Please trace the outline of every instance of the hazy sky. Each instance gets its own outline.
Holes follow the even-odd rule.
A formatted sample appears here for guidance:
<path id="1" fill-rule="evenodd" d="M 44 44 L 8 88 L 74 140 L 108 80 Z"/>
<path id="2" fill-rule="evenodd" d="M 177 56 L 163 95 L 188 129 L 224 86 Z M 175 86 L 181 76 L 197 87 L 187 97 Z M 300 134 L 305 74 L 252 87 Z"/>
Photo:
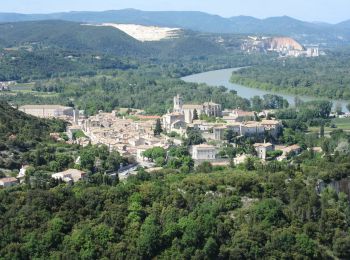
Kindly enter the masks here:
<path id="1" fill-rule="evenodd" d="M 275 16 L 288 15 L 300 19 L 308 21 L 316 21 L 337 22 L 350 19 L 350 0 L 253 0 L 160 0 L 0 0 L 0 12 L 42 13 L 66 11 L 91 11 L 112 10 L 128 8 L 133 8 L 145 10 L 195 10 L 202 11 L 227 17 L 239 15 L 248 15 L 261 18 Z"/>

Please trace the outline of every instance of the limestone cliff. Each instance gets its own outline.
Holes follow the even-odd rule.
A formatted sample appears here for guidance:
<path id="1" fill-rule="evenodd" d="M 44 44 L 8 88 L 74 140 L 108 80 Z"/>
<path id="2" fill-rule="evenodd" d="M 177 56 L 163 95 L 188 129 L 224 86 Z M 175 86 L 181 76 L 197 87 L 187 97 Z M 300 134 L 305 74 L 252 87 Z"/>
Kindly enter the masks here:
<path id="1" fill-rule="evenodd" d="M 268 49 L 277 50 L 285 49 L 292 50 L 296 50 L 303 51 L 304 49 L 304 47 L 299 43 L 295 40 L 291 38 L 287 37 L 272 37 L 274 38 L 270 38 L 266 39 L 266 46 Z"/>

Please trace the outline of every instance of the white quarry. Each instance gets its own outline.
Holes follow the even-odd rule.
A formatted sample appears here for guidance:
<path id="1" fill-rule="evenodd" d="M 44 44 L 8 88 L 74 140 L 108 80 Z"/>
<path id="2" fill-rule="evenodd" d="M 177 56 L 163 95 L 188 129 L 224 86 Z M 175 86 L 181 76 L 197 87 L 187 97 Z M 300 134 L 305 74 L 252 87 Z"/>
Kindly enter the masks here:
<path id="1" fill-rule="evenodd" d="M 97 26 L 107 26 L 111 27 L 116 28 L 124 32 L 130 36 L 138 40 L 143 42 L 150 41 L 158 41 L 166 39 L 178 38 L 182 30 L 179 28 L 158 27 L 156 26 L 148 26 L 132 24 L 124 24 L 108 23 L 104 23 L 100 25 Z"/>

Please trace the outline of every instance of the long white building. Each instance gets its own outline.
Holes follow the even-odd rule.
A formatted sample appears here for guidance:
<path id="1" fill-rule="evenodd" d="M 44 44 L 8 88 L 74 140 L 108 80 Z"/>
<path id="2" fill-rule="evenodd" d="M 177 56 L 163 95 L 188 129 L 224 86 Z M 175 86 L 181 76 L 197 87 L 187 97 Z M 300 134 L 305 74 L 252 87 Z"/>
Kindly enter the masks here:
<path id="1" fill-rule="evenodd" d="M 72 107 L 68 107 L 59 105 L 26 105 L 19 107 L 19 110 L 27 114 L 29 114 L 33 116 L 44 118 L 50 118 L 62 116 L 72 116 L 72 118 L 74 114 L 74 110 Z"/>

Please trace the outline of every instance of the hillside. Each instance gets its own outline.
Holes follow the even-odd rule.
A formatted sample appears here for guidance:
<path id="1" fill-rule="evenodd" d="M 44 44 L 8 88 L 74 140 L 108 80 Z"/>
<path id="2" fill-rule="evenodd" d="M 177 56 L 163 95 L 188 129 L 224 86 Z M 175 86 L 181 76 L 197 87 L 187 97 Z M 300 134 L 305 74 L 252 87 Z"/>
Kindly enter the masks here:
<path id="1" fill-rule="evenodd" d="M 49 120 L 39 119 L 25 114 L 13 108 L 3 101 L 0 101 L 0 168 L 11 169 L 19 169 L 21 162 L 22 154 L 36 147 L 36 145 L 48 140 L 50 132 L 64 131 L 65 127 L 64 123 L 62 121 L 54 120 Z"/>
<path id="2" fill-rule="evenodd" d="M 0 22 L 28 21 L 35 20 L 49 20 L 56 19 L 79 22 L 92 23 L 121 23 L 146 25 L 181 28 L 200 32 L 223 33 L 262 34 L 289 36 L 303 41 L 303 43 L 324 43 L 336 45 L 342 44 L 350 42 L 350 38 L 349 33 L 350 29 L 346 22 L 335 25 L 320 23 L 305 22 L 286 16 L 263 19 L 258 19 L 251 17 L 241 16 L 226 18 L 201 12 L 170 11 L 143 11 L 132 9 L 126 9 L 122 10 L 97 12 L 75 12 L 31 15 L 0 13 Z"/>
<path id="3" fill-rule="evenodd" d="M 193 32 L 188 31 L 185 33 L 181 32 L 178 38 L 174 39 L 172 38 L 153 43 L 147 42 L 142 42 L 128 35 L 117 28 L 109 26 L 93 26 L 74 22 L 60 21 L 32 21 L 28 22 L 23 22 L 0 24 L 0 46 L 7 48 L 11 48 L 21 46 L 31 46 L 44 48 L 49 47 L 53 47 L 72 52 L 99 54 L 110 54 L 119 56 L 138 57 L 160 57 L 163 55 L 177 57 L 187 55 L 191 56 L 202 55 L 214 55 L 224 52 L 221 46 L 202 37 Z"/>
<path id="4" fill-rule="evenodd" d="M 39 44 L 54 46 L 73 51 L 93 52 L 110 53 L 118 55 L 140 55 L 148 52 L 147 48 L 139 42 L 118 29 L 109 27 L 100 27 L 88 26 L 77 23 L 62 21 L 36 21 L 32 22 L 25 22 L 0 24 L 0 45 L 7 47 L 11 47 L 15 45 L 22 45 L 30 43 L 38 45 Z"/>

